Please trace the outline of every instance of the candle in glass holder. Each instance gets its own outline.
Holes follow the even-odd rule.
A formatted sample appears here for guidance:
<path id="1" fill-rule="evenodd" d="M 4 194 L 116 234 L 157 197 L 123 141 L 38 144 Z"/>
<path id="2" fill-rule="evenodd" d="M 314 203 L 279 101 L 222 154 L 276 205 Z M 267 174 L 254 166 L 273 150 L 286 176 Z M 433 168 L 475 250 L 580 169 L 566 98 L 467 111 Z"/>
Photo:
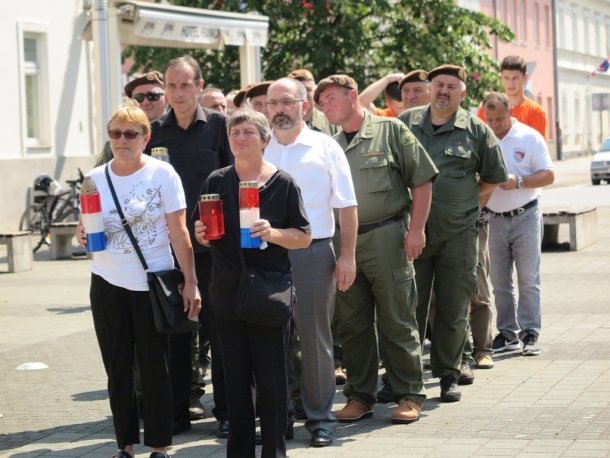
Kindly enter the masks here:
<path id="1" fill-rule="evenodd" d="M 222 202 L 218 194 L 205 194 L 200 196 L 199 207 L 200 220 L 206 227 L 206 231 L 205 240 L 218 240 L 225 234 L 224 223 L 224 218 Z"/>
<path id="2" fill-rule="evenodd" d="M 261 248 L 261 241 L 260 237 L 252 237 L 250 229 L 256 220 L 260 219 L 258 181 L 243 181 L 239 183 L 239 204 L 240 226 L 240 244 L 242 248 Z"/>

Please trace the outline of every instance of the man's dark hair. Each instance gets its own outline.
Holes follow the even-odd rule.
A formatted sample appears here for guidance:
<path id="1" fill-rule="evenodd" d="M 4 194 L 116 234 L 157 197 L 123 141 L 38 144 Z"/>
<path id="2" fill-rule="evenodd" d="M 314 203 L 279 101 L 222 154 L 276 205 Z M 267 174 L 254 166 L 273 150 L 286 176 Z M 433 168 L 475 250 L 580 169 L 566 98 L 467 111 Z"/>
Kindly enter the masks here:
<path id="1" fill-rule="evenodd" d="M 194 74 L 193 77 L 195 84 L 199 84 L 202 78 L 202 74 L 200 66 L 196 60 L 192 56 L 188 55 L 186 55 L 170 60 L 166 68 L 165 73 L 167 73 L 167 69 L 174 68 L 181 66 L 187 66 L 192 68 Z"/>
<path id="2" fill-rule="evenodd" d="M 523 58 L 519 56 L 512 55 L 510 56 L 506 56 L 502 61 L 500 67 L 500 71 L 505 70 L 516 70 L 520 72 L 525 75 L 527 68 L 525 62 Z"/>
<path id="3" fill-rule="evenodd" d="M 508 99 L 506 95 L 502 93 L 496 92 L 489 92 L 485 97 L 482 102 L 483 108 L 487 108 L 493 110 L 500 106 L 504 106 L 504 107 L 508 112 L 510 108 Z"/>
<path id="4" fill-rule="evenodd" d="M 399 82 L 392 82 L 387 85 L 384 90 L 384 95 L 388 98 L 390 98 L 396 101 L 401 102 L 402 100 L 401 94 L 401 90 L 399 88 Z"/>

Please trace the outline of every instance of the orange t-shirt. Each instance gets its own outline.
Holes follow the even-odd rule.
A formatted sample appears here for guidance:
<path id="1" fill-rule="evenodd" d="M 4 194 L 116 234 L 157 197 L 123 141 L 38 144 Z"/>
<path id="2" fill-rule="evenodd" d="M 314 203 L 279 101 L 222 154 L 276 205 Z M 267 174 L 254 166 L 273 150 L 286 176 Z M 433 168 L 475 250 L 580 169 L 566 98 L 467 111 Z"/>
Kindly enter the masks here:
<path id="1" fill-rule="evenodd" d="M 544 109 L 537 103 L 526 97 L 522 103 L 516 106 L 511 107 L 511 116 L 515 118 L 519 121 L 535 129 L 547 140 L 547 118 Z M 478 116 L 481 120 L 486 121 L 485 118 L 482 106 L 479 107 Z"/>
<path id="2" fill-rule="evenodd" d="M 374 114 L 378 116 L 387 117 L 395 117 L 397 116 L 390 107 L 382 109 L 383 108 L 375 108 L 375 110 Z"/>

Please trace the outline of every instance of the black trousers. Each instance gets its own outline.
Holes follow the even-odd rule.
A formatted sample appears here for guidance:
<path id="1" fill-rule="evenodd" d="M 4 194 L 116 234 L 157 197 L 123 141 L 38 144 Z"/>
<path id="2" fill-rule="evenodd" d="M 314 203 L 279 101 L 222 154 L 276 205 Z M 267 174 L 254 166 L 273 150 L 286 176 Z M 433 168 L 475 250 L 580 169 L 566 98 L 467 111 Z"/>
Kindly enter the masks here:
<path id="1" fill-rule="evenodd" d="M 227 397 L 224 379 L 224 373 L 216 326 L 216 317 L 210 306 L 208 290 L 212 265 L 210 252 L 195 253 L 195 264 L 198 287 L 202 296 L 203 307 L 199 315 L 199 320 L 209 339 L 211 351 L 211 363 L 214 404 L 213 415 L 219 420 L 228 420 Z M 189 414 L 189 407 L 192 377 L 191 360 L 191 332 L 170 335 L 170 369 L 174 402 L 174 424 L 181 425 L 190 423 Z"/>
<path id="2" fill-rule="evenodd" d="M 255 325 L 239 320 L 230 320 L 217 318 L 218 331 L 225 371 L 230 427 L 230 432 L 227 448 L 227 457 L 242 458 L 255 457 L 255 409 L 252 388 L 253 381 L 257 391 L 256 412 L 259 416 L 263 443 L 261 458 L 286 457 L 286 447 L 285 436 L 287 427 L 288 389 L 286 362 L 289 334 L 289 325 L 273 327 Z"/>
<path id="3" fill-rule="evenodd" d="M 164 447 L 172 444 L 172 398 L 170 377 L 168 367 L 169 352 L 167 335 L 158 333 L 154 325 L 148 291 L 132 291 L 110 284 L 100 276 L 92 274 L 90 292 L 90 297 L 94 326 L 108 380 L 108 390 L 118 448 L 122 449 L 127 445 L 139 443 L 139 422 L 133 375 L 134 360 L 136 356 L 141 373 L 143 406 L 144 444 L 150 447 Z"/>

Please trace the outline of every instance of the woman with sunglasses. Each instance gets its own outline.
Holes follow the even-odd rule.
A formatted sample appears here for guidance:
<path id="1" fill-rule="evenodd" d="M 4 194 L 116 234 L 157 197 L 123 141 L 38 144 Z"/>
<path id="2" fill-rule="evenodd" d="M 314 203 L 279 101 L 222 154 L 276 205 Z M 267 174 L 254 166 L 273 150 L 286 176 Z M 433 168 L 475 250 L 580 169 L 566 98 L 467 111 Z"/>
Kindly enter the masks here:
<path id="1" fill-rule="evenodd" d="M 106 241 L 106 249 L 93 254 L 90 296 L 94 325 L 108 380 L 108 390 L 118 448 L 115 458 L 133 458 L 133 444 L 139 443 L 139 414 L 134 389 L 133 368 L 136 357 L 141 374 L 142 396 L 142 415 L 144 424 L 144 443 L 151 448 L 150 458 L 167 458 L 166 449 L 172 442 L 173 410 L 171 381 L 168 369 L 168 335 L 158 333 L 154 325 L 145 272 L 118 215 L 105 172 L 106 167 L 123 212 L 137 240 L 151 272 L 173 268 L 172 247 L 185 278 L 183 289 L 184 308 L 190 319 L 196 317 L 202 307 L 195 273 L 192 247 L 185 222 L 185 198 L 180 179 L 171 165 L 142 154 L 150 136 L 150 123 L 145 113 L 136 106 L 124 106 L 114 113 L 108 124 L 108 133 L 114 158 L 108 164 L 93 169 L 88 175 L 94 182 L 100 195 Z M 86 245 L 86 232 L 80 223 L 77 232 L 79 243 Z"/>

